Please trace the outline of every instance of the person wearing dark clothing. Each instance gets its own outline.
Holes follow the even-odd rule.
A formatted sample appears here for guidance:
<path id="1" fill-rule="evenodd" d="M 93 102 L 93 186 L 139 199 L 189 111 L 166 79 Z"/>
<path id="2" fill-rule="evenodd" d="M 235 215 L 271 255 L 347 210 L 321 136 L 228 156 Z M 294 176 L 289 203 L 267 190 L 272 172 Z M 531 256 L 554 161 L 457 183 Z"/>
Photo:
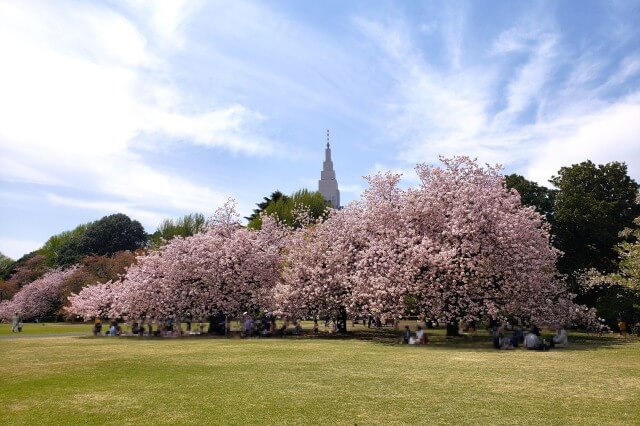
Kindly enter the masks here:
<path id="1" fill-rule="evenodd" d="M 405 329 L 402 335 L 402 343 L 405 344 L 409 344 L 411 337 L 411 332 L 409 326 L 405 326 Z"/>

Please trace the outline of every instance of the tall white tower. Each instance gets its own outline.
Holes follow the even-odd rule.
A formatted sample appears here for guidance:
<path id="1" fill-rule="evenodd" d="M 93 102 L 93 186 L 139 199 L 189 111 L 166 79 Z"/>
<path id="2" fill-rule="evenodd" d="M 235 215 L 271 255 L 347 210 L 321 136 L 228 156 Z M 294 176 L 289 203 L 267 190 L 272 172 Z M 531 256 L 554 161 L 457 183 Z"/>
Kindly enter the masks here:
<path id="1" fill-rule="evenodd" d="M 330 204 L 332 208 L 340 208 L 340 195 L 331 157 L 331 152 L 329 140 L 329 130 L 327 130 L 327 142 L 325 152 L 325 159 L 323 163 L 323 169 L 321 172 L 321 178 L 319 181 L 319 185 L 318 190 Z"/>

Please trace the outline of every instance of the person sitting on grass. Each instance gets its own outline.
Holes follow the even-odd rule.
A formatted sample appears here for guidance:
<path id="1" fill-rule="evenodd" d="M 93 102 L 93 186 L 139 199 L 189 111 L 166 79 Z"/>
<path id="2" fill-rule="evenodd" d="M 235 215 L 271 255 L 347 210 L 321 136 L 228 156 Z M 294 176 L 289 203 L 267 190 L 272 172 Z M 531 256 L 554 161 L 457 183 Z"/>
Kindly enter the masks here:
<path id="1" fill-rule="evenodd" d="M 96 317 L 94 323 L 93 335 L 96 336 L 101 335 L 102 326 L 102 322 L 100 318 L 101 317 Z"/>
<path id="2" fill-rule="evenodd" d="M 550 345 L 552 348 L 555 347 L 564 347 L 568 346 L 568 339 L 566 330 L 562 327 L 560 325 L 557 329 L 556 335 L 553 336 L 551 340 Z"/>
<path id="3" fill-rule="evenodd" d="M 283 321 L 282 325 L 279 330 L 279 333 L 280 337 L 285 337 L 289 323 L 289 321 L 286 317 Z"/>
<path id="4" fill-rule="evenodd" d="M 421 326 L 417 326 L 416 337 L 416 344 L 427 344 L 428 342 L 428 338 Z"/>
<path id="5" fill-rule="evenodd" d="M 243 336 L 246 337 L 250 337 L 252 336 L 253 328 L 253 320 L 251 316 L 250 317 L 246 311 L 244 314 L 245 316 L 243 326 Z"/>
<path id="6" fill-rule="evenodd" d="M 504 330 L 502 326 L 496 325 L 493 328 L 492 333 L 492 337 L 493 347 L 496 349 L 500 349 L 502 340 L 504 337 Z"/>
<path id="7" fill-rule="evenodd" d="M 512 338 L 507 337 L 503 337 L 501 340 L 501 342 L 500 349 L 505 350 L 510 350 L 514 349 L 513 341 Z"/>
<path id="8" fill-rule="evenodd" d="M 295 320 L 294 323 L 294 329 L 293 334 L 296 335 L 300 335 L 302 332 L 302 327 L 300 321 L 301 320 Z"/>
<path id="9" fill-rule="evenodd" d="M 624 319 L 620 318 L 618 324 L 619 332 L 620 336 L 625 337 L 626 337 L 627 333 L 627 325 Z"/>
<path id="10" fill-rule="evenodd" d="M 532 328 L 530 332 L 525 336 L 524 341 L 524 347 L 530 350 L 546 350 L 547 348 L 545 342 L 541 340 L 535 332 L 537 330 L 537 326 L 536 329 Z"/>
<path id="11" fill-rule="evenodd" d="M 408 325 L 404 327 L 406 328 L 402 334 L 402 343 L 405 344 L 409 344 L 411 339 L 411 333 L 410 328 Z"/>
<path id="12" fill-rule="evenodd" d="M 523 343 L 524 339 L 524 334 L 522 329 L 520 326 L 516 326 L 513 331 L 513 333 L 511 338 L 511 342 L 514 348 L 517 348 L 520 343 Z"/>

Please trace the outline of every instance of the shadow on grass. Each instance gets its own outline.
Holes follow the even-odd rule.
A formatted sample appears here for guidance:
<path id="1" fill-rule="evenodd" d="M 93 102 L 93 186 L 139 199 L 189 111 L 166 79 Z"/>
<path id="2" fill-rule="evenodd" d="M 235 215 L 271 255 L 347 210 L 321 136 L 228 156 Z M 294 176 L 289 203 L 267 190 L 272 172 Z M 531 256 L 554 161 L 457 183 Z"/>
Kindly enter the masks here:
<path id="1" fill-rule="evenodd" d="M 429 343 L 423 347 L 447 350 L 452 349 L 458 350 L 465 349 L 476 351 L 480 350 L 497 351 L 493 346 L 491 336 L 485 331 L 479 331 L 475 334 L 465 334 L 459 337 L 446 337 L 444 329 L 426 329 L 429 339 Z M 401 346 L 409 346 L 401 344 L 401 332 L 394 329 L 353 330 L 345 334 L 336 334 L 320 333 L 316 336 L 312 333 L 305 333 L 294 338 L 302 339 L 353 340 L 368 341 L 384 345 Z M 555 348 L 550 350 L 566 352 L 616 348 L 640 341 L 637 337 L 617 338 L 616 336 L 606 335 L 601 336 L 582 332 L 569 333 L 571 344 L 567 347 Z M 550 342 L 552 334 L 543 334 L 543 338 Z M 521 346 L 514 350 L 523 350 Z"/>
<path id="2" fill-rule="evenodd" d="M 143 341 L 200 340 L 204 339 L 223 340 L 318 340 L 323 341 L 342 340 L 363 341 L 390 346 L 410 346 L 401 344 L 401 334 L 399 330 L 387 328 L 375 329 L 360 328 L 343 333 L 330 333 L 323 331 L 316 333 L 304 329 L 300 335 L 287 334 L 283 337 L 279 336 L 242 338 L 239 332 L 232 332 L 229 336 L 207 335 L 188 335 L 180 337 L 134 336 L 130 335 L 117 337 L 84 335 L 75 337 L 82 339 L 114 339 L 132 341 Z M 427 349 L 452 350 L 467 349 L 471 351 L 498 351 L 492 347 L 492 340 L 490 336 L 485 330 L 479 331 L 475 334 L 466 334 L 459 337 L 446 337 L 444 329 L 426 329 L 429 340 L 428 345 L 412 346 Z M 567 352 L 617 348 L 640 341 L 637 337 L 618 338 L 614 335 L 596 335 L 577 331 L 570 334 L 570 345 L 566 347 L 550 349 L 554 351 Z M 549 341 L 553 335 L 543 333 L 542 337 Z M 521 346 L 514 350 L 522 350 Z"/>

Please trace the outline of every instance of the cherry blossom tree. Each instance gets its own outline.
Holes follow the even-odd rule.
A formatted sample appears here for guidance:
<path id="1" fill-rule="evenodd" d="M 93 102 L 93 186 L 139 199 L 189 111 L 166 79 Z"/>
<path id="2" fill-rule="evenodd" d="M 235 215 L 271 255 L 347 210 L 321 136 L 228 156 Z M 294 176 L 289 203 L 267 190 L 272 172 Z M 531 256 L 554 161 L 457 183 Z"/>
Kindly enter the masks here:
<path id="1" fill-rule="evenodd" d="M 421 182 L 420 187 L 404 190 L 398 187 L 400 176 L 390 173 L 371 176 L 362 200 L 340 211 L 333 211 L 327 220 L 293 234 L 289 242 L 282 284 L 277 290 L 277 299 L 282 312 L 301 315 L 305 312 L 321 313 L 342 308 L 351 315 L 368 314 L 399 318 L 413 305 L 428 317 L 457 326 L 458 320 L 477 320 L 483 318 L 518 318 L 528 322 L 543 323 L 568 322 L 584 316 L 584 309 L 573 304 L 573 296 L 558 277 L 555 265 L 559 254 L 550 244 L 548 228 L 542 217 L 531 208 L 523 207 L 517 192 L 507 190 L 499 167 L 481 167 L 466 156 L 443 160 L 443 169 L 419 164 L 416 169 Z"/>
<path id="2" fill-rule="evenodd" d="M 398 277 L 389 260 L 393 252 L 402 257 L 406 251 L 397 249 L 401 241 L 394 237 L 395 226 L 400 226 L 401 222 L 395 221 L 393 216 L 399 207 L 401 191 L 395 187 L 400 176 L 388 174 L 369 178 L 370 188 L 366 190 L 362 201 L 355 202 L 341 210 L 330 210 L 326 220 L 317 222 L 309 227 L 295 231 L 290 235 L 284 257 L 283 283 L 276 288 L 277 312 L 295 317 L 326 316 L 337 318 L 338 331 L 346 332 L 346 318 L 371 314 L 394 315 L 389 311 L 379 309 L 369 296 L 382 296 L 383 292 L 390 298 L 397 286 Z M 402 309 L 394 296 L 392 303 L 385 304 L 397 317 Z M 381 258 L 385 259 L 384 264 L 374 262 Z"/>
<path id="3" fill-rule="evenodd" d="M 283 254 L 283 262 L 284 266 L 282 280 L 275 290 L 275 310 L 278 315 L 295 318 L 328 316 L 341 319 L 338 324 L 339 329 L 346 330 L 346 309 L 350 300 L 350 291 L 345 266 L 347 253 L 340 250 L 331 235 L 334 230 L 349 230 L 344 220 L 353 217 L 343 212 L 332 210 L 325 223 L 316 223 L 292 231 L 287 240 L 287 246 Z"/>
<path id="4" fill-rule="evenodd" d="M 221 314 L 237 315 L 247 309 L 271 305 L 272 290 L 279 276 L 280 252 L 284 238 L 284 228 L 272 218 L 264 218 L 262 229 L 255 231 L 240 227 L 233 205 L 228 204 L 218 212 L 201 233 L 185 238 L 177 237 L 161 248 L 138 258 L 136 264 L 130 267 L 122 281 L 99 287 L 89 287 L 71 299 L 70 312 L 87 317 L 103 314 L 106 308 L 101 302 L 110 302 L 108 315 L 112 317 L 141 318 L 166 318 L 172 315 L 185 320 L 201 320 Z"/>
<path id="5" fill-rule="evenodd" d="M 72 294 L 68 297 L 69 305 L 64 309 L 68 313 L 80 317 L 86 320 L 96 317 L 102 318 L 109 317 L 114 300 L 114 296 L 118 290 L 113 288 L 121 284 L 118 281 L 114 282 L 110 281 L 106 283 L 100 283 L 84 287 L 78 294 Z"/>
<path id="6" fill-rule="evenodd" d="M 64 270 L 60 269 L 52 270 L 46 273 L 41 277 L 24 286 L 13 297 L 10 301 L 4 301 L 0 306 L 0 318 L 8 320 L 14 313 L 18 313 L 22 319 L 29 320 L 55 314 L 65 301 L 61 291 L 67 279 L 76 272 L 77 267 L 75 266 Z"/>

